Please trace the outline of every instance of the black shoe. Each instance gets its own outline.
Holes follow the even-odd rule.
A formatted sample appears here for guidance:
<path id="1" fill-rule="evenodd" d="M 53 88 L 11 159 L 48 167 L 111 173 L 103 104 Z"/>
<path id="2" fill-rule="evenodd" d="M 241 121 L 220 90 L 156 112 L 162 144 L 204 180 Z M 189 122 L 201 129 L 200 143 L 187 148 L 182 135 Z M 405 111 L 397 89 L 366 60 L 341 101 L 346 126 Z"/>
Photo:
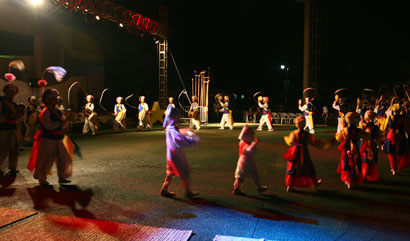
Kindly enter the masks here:
<path id="1" fill-rule="evenodd" d="M 245 196 L 246 196 L 246 193 L 245 193 L 239 189 L 237 189 L 232 192 L 234 195 Z"/>
<path id="2" fill-rule="evenodd" d="M 164 189 L 162 189 L 160 193 L 161 196 L 166 197 L 173 197 L 177 195 L 173 192 L 169 192 L 168 190 Z"/>
<path id="3" fill-rule="evenodd" d="M 18 170 L 10 170 L 7 174 L 11 176 L 16 177 L 19 172 Z"/>
<path id="4" fill-rule="evenodd" d="M 268 186 L 258 186 L 256 189 L 258 193 L 262 193 L 266 191 L 268 188 Z"/>
<path id="5" fill-rule="evenodd" d="M 71 183 L 71 180 L 67 179 L 59 178 L 59 184 L 64 184 Z"/>

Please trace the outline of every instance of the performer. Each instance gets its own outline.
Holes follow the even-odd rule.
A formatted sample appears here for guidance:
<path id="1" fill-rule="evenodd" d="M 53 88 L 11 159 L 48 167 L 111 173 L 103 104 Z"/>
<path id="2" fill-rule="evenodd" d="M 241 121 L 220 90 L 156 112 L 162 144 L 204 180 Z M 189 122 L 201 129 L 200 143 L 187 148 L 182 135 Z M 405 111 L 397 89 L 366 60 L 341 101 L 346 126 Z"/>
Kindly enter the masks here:
<path id="1" fill-rule="evenodd" d="M 327 126 L 327 124 L 329 116 L 329 112 L 327 106 L 323 106 L 322 109 L 322 117 L 324 122 L 324 126 Z"/>
<path id="2" fill-rule="evenodd" d="M 114 108 L 114 113 L 115 117 L 114 124 L 113 126 L 114 130 L 125 130 L 126 128 L 126 111 L 127 111 L 124 105 L 123 103 L 122 105 L 123 98 L 121 97 L 117 97 L 116 100 L 117 103 Z"/>
<path id="3" fill-rule="evenodd" d="M 28 142 L 33 142 L 34 140 L 33 138 L 35 134 L 38 130 L 39 129 L 38 114 L 39 116 L 41 110 L 37 103 L 37 99 L 36 96 L 30 96 L 28 100 L 29 104 L 26 108 L 24 123 L 26 127 L 26 130 L 24 140 Z"/>
<path id="4" fill-rule="evenodd" d="M 369 106 L 363 101 L 359 98 L 357 98 L 356 114 L 357 112 L 360 115 L 361 121 L 364 121 L 364 117 L 367 110 L 370 110 Z"/>
<path id="5" fill-rule="evenodd" d="M 341 180 L 345 183 L 348 189 L 351 189 L 353 183 L 356 184 L 360 184 L 363 182 L 362 169 L 362 163 L 360 159 L 360 156 L 358 143 L 361 138 L 367 140 L 369 140 L 370 135 L 365 133 L 364 131 L 356 127 L 358 118 L 359 118 L 357 114 L 353 112 L 348 112 L 344 118 L 348 126 L 342 129 L 340 132 L 336 133 L 336 140 L 342 143 L 337 148 L 342 152 L 341 156 L 337 171 L 341 176 Z"/>
<path id="6" fill-rule="evenodd" d="M 171 108 L 169 113 L 167 117 L 165 118 L 163 126 L 166 130 L 167 160 L 167 166 L 166 170 L 167 174 L 160 192 L 161 195 L 165 197 L 172 197 L 177 195 L 173 192 L 168 191 L 168 187 L 172 180 L 174 175 L 175 175 L 181 178 L 183 187 L 185 190 L 185 194 L 187 198 L 192 198 L 198 195 L 198 193 L 193 192 L 191 188 L 191 170 L 189 166 L 188 161 L 184 152 L 183 149 L 185 147 L 193 146 L 199 143 L 200 138 L 190 130 L 184 129 L 179 130 L 178 126 L 180 118 L 180 112 L 175 108 Z"/>
<path id="7" fill-rule="evenodd" d="M 313 107 L 311 102 L 310 101 L 309 97 L 305 97 L 305 103 L 302 107 L 302 101 L 303 100 L 299 99 L 299 110 L 302 111 L 306 120 L 306 126 L 304 127 L 304 131 L 305 130 L 309 128 L 309 132 L 310 134 L 314 134 L 315 133 L 314 129 L 313 116 Z"/>
<path id="8" fill-rule="evenodd" d="M 363 163 L 362 166 L 362 171 L 363 179 L 367 181 L 376 181 L 378 178 L 378 169 L 377 165 L 378 159 L 378 147 L 385 139 L 383 135 L 378 126 L 374 124 L 374 120 L 376 116 L 376 113 L 370 110 L 367 110 L 364 116 L 364 121 L 361 125 L 361 128 L 366 132 L 370 134 L 370 140 L 361 140 L 360 151 L 360 156 Z"/>
<path id="9" fill-rule="evenodd" d="M 284 136 L 285 143 L 289 146 L 291 146 L 284 155 L 285 160 L 287 160 L 286 177 L 285 181 L 287 188 L 287 192 L 292 191 L 294 187 L 307 187 L 314 186 L 315 188 L 322 183 L 322 179 L 317 179 L 316 171 L 310 156 L 307 146 L 310 144 L 317 148 L 326 149 L 331 146 L 331 141 L 326 141 L 317 139 L 312 135 L 305 131 L 306 118 L 300 116 L 294 119 L 294 123 L 297 129 L 289 134 L 289 136 Z"/>
<path id="10" fill-rule="evenodd" d="M 56 107 L 58 101 L 57 97 L 59 94 L 56 89 L 49 89 L 44 91 L 42 96 L 42 100 L 45 105 L 39 116 L 41 129 L 35 134 L 35 139 L 29 161 L 28 168 L 32 173 L 34 169 L 33 177 L 38 180 L 41 185 L 49 186 L 49 182 L 47 180 L 47 175 L 50 171 L 54 162 L 56 162 L 57 172 L 60 184 L 64 184 L 72 181 L 66 179 L 72 175 L 72 157 L 66 148 L 63 138 L 66 138 L 62 130 L 68 127 L 68 122 L 62 114 Z"/>
<path id="11" fill-rule="evenodd" d="M 345 129 L 345 119 L 344 117 L 346 113 L 345 107 L 343 102 L 342 98 L 338 97 L 340 96 L 336 94 L 335 96 L 335 100 L 333 103 L 332 107 L 338 111 L 338 122 L 337 133 L 338 133 L 343 130 L 344 127 Z"/>
<path id="12" fill-rule="evenodd" d="M 386 123 L 387 126 L 381 129 L 386 131 L 387 135 L 383 148 L 384 152 L 388 154 L 389 162 L 390 160 L 391 171 L 394 176 L 399 171 L 406 167 L 410 166 L 410 159 L 407 141 L 406 137 L 409 133 L 405 126 L 408 121 L 401 113 L 401 107 L 399 103 L 396 103 L 391 106 L 392 115 L 388 116 Z"/>
<path id="13" fill-rule="evenodd" d="M 0 98 L 0 164 L 0 175 L 3 175 L 4 173 L 1 168 L 3 164 L 8 156 L 9 175 L 16 176 L 19 171 L 17 170 L 18 156 L 18 148 L 19 150 L 18 142 L 19 140 L 18 119 L 21 114 L 20 112 L 24 113 L 24 109 L 21 111 L 17 104 L 13 101 L 19 90 L 16 85 L 12 84 L 12 80 L 10 83 L 3 88 L 4 96 Z"/>
<path id="14" fill-rule="evenodd" d="M 268 186 L 262 186 L 260 183 L 260 179 L 258 171 L 253 160 L 253 157 L 255 153 L 257 144 L 260 141 L 255 136 L 253 129 L 245 125 L 242 130 L 238 138 L 240 140 L 239 145 L 239 157 L 235 173 L 235 178 L 233 194 L 236 195 L 246 195 L 241 189 L 242 184 L 245 178 L 249 177 L 253 179 L 258 193 L 265 192 L 268 188 Z"/>
<path id="15" fill-rule="evenodd" d="M 83 134 L 85 134 L 89 132 L 90 130 L 92 131 L 92 135 L 95 135 L 98 128 L 97 123 L 97 114 L 94 110 L 94 103 L 93 105 L 94 97 L 91 95 L 87 95 L 86 99 L 87 103 L 86 104 L 83 112 L 84 114 L 84 119 Z"/>
<path id="16" fill-rule="evenodd" d="M 376 102 L 375 111 L 377 115 L 377 125 L 379 128 L 383 126 L 386 120 L 386 113 L 385 115 L 386 110 L 385 101 L 383 96 L 382 94 L 378 100 L 376 100 Z"/>
<path id="17" fill-rule="evenodd" d="M 149 115 L 149 108 L 147 103 L 145 103 L 145 96 L 140 96 L 139 100 L 140 102 L 139 107 L 138 105 L 139 115 L 138 113 L 139 120 L 138 129 L 142 129 L 144 127 L 148 129 L 151 129 L 151 125 Z"/>
<path id="18" fill-rule="evenodd" d="M 273 131 L 271 120 L 271 114 L 269 108 L 268 101 L 269 103 L 269 97 L 264 97 L 262 98 L 258 98 L 258 105 L 262 110 L 262 116 L 260 120 L 260 124 L 258 128 L 257 129 L 258 131 L 262 131 L 265 122 L 268 128 L 268 131 Z M 262 101 L 263 103 L 263 104 L 261 103 Z M 259 97 L 261 97 L 260 95 Z"/>
<path id="19" fill-rule="evenodd" d="M 223 112 L 223 115 L 220 124 L 220 128 L 218 129 L 224 129 L 226 123 L 231 131 L 233 128 L 233 123 L 232 112 L 229 108 L 229 96 L 224 96 L 224 102 L 220 102 L 221 107 L 220 112 Z"/>
<path id="20" fill-rule="evenodd" d="M 190 109 L 188 113 L 188 116 L 191 117 L 190 126 L 191 130 L 192 129 L 194 125 L 198 131 L 201 127 L 200 118 L 200 110 L 198 102 L 197 103 L 198 99 L 197 96 L 192 96 L 192 101 Z"/>
<path id="21" fill-rule="evenodd" d="M 174 102 L 173 104 L 174 99 L 173 97 L 169 97 L 168 99 L 169 103 L 166 110 L 164 114 L 165 114 L 165 117 L 168 116 L 169 113 L 171 108 L 175 108 Z"/>

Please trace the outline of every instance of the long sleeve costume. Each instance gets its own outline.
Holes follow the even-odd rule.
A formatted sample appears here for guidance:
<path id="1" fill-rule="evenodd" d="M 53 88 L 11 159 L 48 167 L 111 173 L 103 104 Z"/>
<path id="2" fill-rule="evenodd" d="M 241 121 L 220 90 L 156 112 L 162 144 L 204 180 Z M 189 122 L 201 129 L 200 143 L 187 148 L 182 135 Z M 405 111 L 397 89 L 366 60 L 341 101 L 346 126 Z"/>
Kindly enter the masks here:
<path id="1" fill-rule="evenodd" d="M 86 112 L 91 113 L 89 116 L 85 116 L 84 120 L 83 133 L 87 133 L 91 128 L 91 130 L 94 135 L 96 131 L 96 127 L 94 123 L 90 120 L 92 118 L 90 118 L 94 112 L 94 104 L 90 102 L 85 105 Z"/>
<path id="2" fill-rule="evenodd" d="M 360 143 L 360 155 L 362 162 L 362 171 L 363 179 L 369 181 L 376 181 L 378 178 L 378 169 L 377 165 L 378 161 L 378 144 L 384 140 L 384 137 L 378 126 L 371 122 L 362 123 L 361 127 L 365 132 L 370 134 L 370 139 L 368 140 L 362 139 Z"/>
<path id="3" fill-rule="evenodd" d="M 258 102 L 258 105 L 262 111 L 262 115 L 260 121 L 260 123 L 257 129 L 258 130 L 262 130 L 264 124 L 266 123 L 268 130 L 272 131 L 273 130 L 271 122 L 271 114 L 269 110 L 269 106 L 268 103 L 264 103 Z"/>
<path id="4" fill-rule="evenodd" d="M 63 129 L 67 127 L 61 123 L 61 112 L 57 110 L 50 111 L 48 107 L 45 107 L 40 114 L 40 129 L 35 136 L 35 141 L 33 145 L 28 166 L 28 168 L 32 173 L 34 169 L 33 178 L 45 181 L 47 179 L 47 175 L 50 171 L 54 162 L 56 162 L 57 170 L 57 174 L 60 179 L 64 179 L 70 177 L 72 174 L 72 154 L 67 151 L 67 147 L 63 144 L 63 139 L 67 138 L 64 134 Z"/>
<path id="5" fill-rule="evenodd" d="M 406 137 L 409 134 L 406 130 L 406 124 L 407 118 L 399 114 L 394 114 L 389 116 L 386 122 L 386 127 L 382 129 L 384 129 L 387 134 L 383 149 L 386 154 L 387 152 L 390 163 L 392 171 L 400 171 L 406 167 L 410 166 L 410 158 L 407 140 Z"/>
<path id="6" fill-rule="evenodd" d="M 299 110 L 302 112 L 303 112 L 306 122 L 306 124 L 304 130 L 309 129 L 309 132 L 312 134 L 314 134 L 314 130 L 313 113 L 313 107 L 311 103 L 309 102 L 302 106 L 299 106 Z"/>
<path id="7" fill-rule="evenodd" d="M 343 130 L 336 134 L 336 140 L 342 143 L 338 146 L 338 150 L 342 152 L 337 171 L 341 176 L 341 181 L 351 183 L 361 184 L 363 182 L 362 169 L 362 161 L 360 157 L 359 146 L 358 144 L 361 138 L 367 140 L 369 139 L 369 135 L 362 130 L 354 126 L 349 127 L 345 127 Z"/>
<path id="8" fill-rule="evenodd" d="M 223 115 L 220 124 L 220 129 L 224 129 L 226 123 L 231 130 L 233 129 L 233 123 L 231 110 L 229 108 L 229 102 L 227 101 L 223 102 L 220 102 L 221 107 L 220 112 L 223 112 Z"/>
<path id="9" fill-rule="evenodd" d="M 149 108 L 148 104 L 144 102 L 145 103 L 140 103 L 138 107 L 138 111 L 139 111 L 138 115 L 139 121 L 138 127 L 140 128 L 144 127 L 149 129 L 151 126 L 149 115 Z"/>
<path id="10" fill-rule="evenodd" d="M 346 125 L 344 118 L 346 111 L 344 105 L 339 103 L 336 101 L 334 101 L 332 107 L 338 111 L 338 120 L 337 133 L 338 133 L 343 130 L 343 129 Z"/>
<path id="11" fill-rule="evenodd" d="M 325 149 L 329 148 L 331 144 L 330 141 L 326 141 L 317 139 L 309 133 L 303 130 L 295 130 L 288 135 L 284 137 L 285 143 L 289 146 L 291 146 L 284 155 L 285 160 L 287 160 L 286 176 L 285 180 L 286 186 L 291 187 L 304 187 L 315 186 L 318 181 L 316 173 L 315 168 L 311 159 L 307 146 L 310 144 L 316 147 L 321 149 Z"/>
<path id="12" fill-rule="evenodd" d="M 201 129 L 200 128 L 200 111 L 199 104 L 195 101 L 194 100 L 191 104 L 190 110 L 189 111 L 192 115 L 190 123 L 190 128 L 193 128 L 194 124 L 197 130 Z"/>
<path id="13" fill-rule="evenodd" d="M 127 111 L 124 105 L 125 104 L 116 104 L 114 108 L 114 110 L 115 118 L 113 127 L 115 130 L 119 130 L 120 129 L 125 130 L 126 126 L 126 111 Z"/>

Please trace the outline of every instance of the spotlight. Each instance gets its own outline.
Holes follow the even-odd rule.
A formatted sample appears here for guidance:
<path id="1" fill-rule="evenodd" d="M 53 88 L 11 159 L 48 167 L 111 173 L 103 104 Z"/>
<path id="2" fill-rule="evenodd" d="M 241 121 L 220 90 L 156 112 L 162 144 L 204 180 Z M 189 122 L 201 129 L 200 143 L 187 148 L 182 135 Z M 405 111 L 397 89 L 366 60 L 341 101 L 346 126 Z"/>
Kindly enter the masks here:
<path id="1" fill-rule="evenodd" d="M 280 67 L 282 70 L 285 69 L 285 65 L 281 65 Z"/>
<path id="2" fill-rule="evenodd" d="M 159 42 L 159 40 L 157 40 L 156 39 L 155 44 L 158 44 Z"/>
<path id="3" fill-rule="evenodd" d="M 37 6 L 42 4 L 43 2 L 43 0 L 29 0 L 30 4 L 34 6 Z"/>
<path id="4" fill-rule="evenodd" d="M 122 28 L 124 27 L 123 23 L 119 23 L 119 27 Z"/>
<path id="5" fill-rule="evenodd" d="M 100 20 L 100 16 L 98 15 L 96 15 L 95 18 L 98 22 Z"/>
<path id="6" fill-rule="evenodd" d="M 84 9 L 84 12 L 87 13 L 88 11 L 88 9 Z"/>

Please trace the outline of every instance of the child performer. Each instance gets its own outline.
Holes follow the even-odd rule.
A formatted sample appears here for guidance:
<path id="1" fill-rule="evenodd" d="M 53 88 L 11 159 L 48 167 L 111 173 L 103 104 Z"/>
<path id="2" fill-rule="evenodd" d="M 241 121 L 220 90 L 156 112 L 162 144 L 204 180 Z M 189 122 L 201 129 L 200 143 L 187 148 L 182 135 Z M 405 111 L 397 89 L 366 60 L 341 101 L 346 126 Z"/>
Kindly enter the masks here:
<path id="1" fill-rule="evenodd" d="M 84 120 L 85 120 L 83 128 L 83 132 L 84 134 L 88 133 L 91 128 L 92 134 L 93 135 L 97 134 L 96 133 L 97 127 L 95 124 L 96 114 L 94 111 L 94 106 L 93 102 L 94 98 L 92 95 L 87 95 L 86 100 L 87 102 L 85 106 L 84 113 Z"/>
<path id="2" fill-rule="evenodd" d="M 169 97 L 168 99 L 169 103 L 166 110 L 164 114 L 165 114 L 165 117 L 168 116 L 169 113 L 171 108 L 175 108 L 175 105 L 173 103 L 174 99 L 173 97 Z"/>
<path id="3" fill-rule="evenodd" d="M 17 168 L 18 156 L 18 118 L 20 114 L 17 105 L 13 100 L 18 92 L 18 87 L 10 82 L 10 84 L 6 85 L 3 89 L 5 96 L 1 98 L 0 103 L 0 169 L 0 176 L 4 173 L 1 168 L 6 158 L 8 157 L 9 175 L 16 176 L 18 172 Z"/>
<path id="4" fill-rule="evenodd" d="M 196 96 L 192 96 L 192 101 L 191 106 L 189 112 L 189 116 L 191 117 L 190 128 L 193 128 L 194 124 L 198 131 L 201 127 L 200 126 L 200 110 L 199 105 L 197 101 L 198 101 L 198 97 Z"/>
<path id="5" fill-rule="evenodd" d="M 359 150 L 358 143 L 361 138 L 367 140 L 368 140 L 370 135 L 367 134 L 362 130 L 356 127 L 358 118 L 360 118 L 356 112 L 348 112 L 345 117 L 348 127 L 343 128 L 340 132 L 336 133 L 336 140 L 342 143 L 337 148 L 342 152 L 341 156 L 337 171 L 341 176 L 341 180 L 345 183 L 348 189 L 352 189 L 351 188 L 352 183 L 359 184 L 363 183 L 362 168 Z"/>
<path id="6" fill-rule="evenodd" d="M 361 141 L 360 151 L 360 155 L 363 162 L 362 167 L 362 171 L 363 179 L 367 181 L 376 181 L 378 178 L 378 170 L 377 166 L 378 158 L 378 144 L 384 141 L 384 137 L 378 126 L 374 124 L 374 120 L 376 116 L 376 113 L 370 110 L 365 112 L 364 117 L 365 122 L 361 124 L 361 128 L 366 132 L 370 134 L 370 139 Z"/>
<path id="7" fill-rule="evenodd" d="M 138 107 L 139 112 L 138 114 L 139 120 L 138 129 L 142 129 L 144 127 L 148 129 L 152 128 L 151 127 L 149 115 L 149 108 L 147 103 L 145 103 L 145 96 L 139 96 L 141 97 L 139 99 L 140 103 Z"/>
<path id="8" fill-rule="evenodd" d="M 345 119 L 344 117 L 346 112 L 345 107 L 342 100 L 339 96 L 340 95 L 335 95 L 335 100 L 333 103 L 332 107 L 338 111 L 338 120 L 337 133 L 338 133 L 344 129 L 345 125 Z"/>
<path id="9" fill-rule="evenodd" d="M 386 131 L 387 137 L 385 141 L 383 151 L 388 154 L 388 157 L 390 162 L 392 175 L 396 175 L 398 171 L 402 170 L 406 167 L 410 166 L 410 159 L 407 141 L 406 136 L 410 133 L 406 133 L 405 127 L 405 123 L 406 119 L 401 113 L 401 109 L 400 102 L 392 105 L 391 109 L 392 115 L 388 116 L 386 123 L 387 127 L 382 129 Z"/>
<path id="10" fill-rule="evenodd" d="M 286 178 L 285 180 L 288 192 L 293 190 L 294 187 L 305 187 L 314 186 L 315 188 L 322 183 L 322 179 L 318 179 L 316 173 L 315 168 L 312 161 L 308 150 L 307 145 L 310 144 L 318 148 L 325 149 L 329 148 L 331 145 L 331 141 L 326 141 L 317 139 L 312 135 L 304 130 L 306 119 L 301 116 L 294 119 L 295 126 L 299 129 L 290 133 L 289 136 L 285 136 L 284 139 L 287 145 L 291 146 L 285 154 L 284 157 L 287 161 Z"/>
<path id="11" fill-rule="evenodd" d="M 114 108 L 114 113 L 115 117 L 114 124 L 113 126 L 114 130 L 125 130 L 126 126 L 126 111 L 127 111 L 124 105 L 123 103 L 122 105 L 123 98 L 121 97 L 117 97 L 116 100 L 117 103 Z"/>
<path id="12" fill-rule="evenodd" d="M 33 177 L 38 180 L 41 185 L 48 186 L 47 175 L 52 167 L 53 163 L 56 162 L 57 170 L 57 174 L 59 179 L 59 183 L 62 184 L 71 182 L 70 180 L 66 179 L 72 175 L 72 158 L 68 152 L 63 142 L 64 134 L 63 129 L 67 128 L 68 124 L 61 112 L 56 108 L 57 102 L 58 91 L 54 89 L 47 89 L 42 96 L 42 101 L 45 105 L 39 116 L 41 129 L 36 133 L 28 167 L 31 172 L 34 169 Z"/>
<path id="13" fill-rule="evenodd" d="M 240 140 L 239 145 L 239 158 L 237 163 L 237 167 L 235 173 L 235 178 L 233 194 L 236 195 L 246 195 L 241 189 L 242 184 L 244 181 L 245 177 L 249 177 L 253 178 L 256 188 L 257 192 L 260 193 L 265 192 L 268 188 L 268 186 L 262 186 L 260 183 L 260 177 L 254 162 L 253 159 L 256 150 L 256 146 L 259 141 L 255 136 L 253 129 L 245 125 L 242 130 L 238 138 Z"/>
<path id="14" fill-rule="evenodd" d="M 225 124 L 227 124 L 228 125 L 230 130 L 234 129 L 233 128 L 232 112 L 229 108 L 229 96 L 224 96 L 224 101 L 226 102 L 220 102 L 221 107 L 220 112 L 223 112 L 223 115 L 220 124 L 220 128 L 218 129 L 224 129 Z"/>
<path id="15" fill-rule="evenodd" d="M 35 134 L 38 130 L 39 129 L 38 120 L 38 116 L 40 112 L 40 108 L 37 104 L 37 100 L 36 96 L 32 96 L 28 99 L 29 103 L 29 106 L 27 106 L 25 116 L 25 120 L 24 120 L 26 127 L 26 131 L 25 135 L 24 140 L 29 142 L 33 142 L 33 138 Z"/>
<path id="16" fill-rule="evenodd" d="M 268 131 L 273 131 L 272 125 L 271 123 L 270 112 L 268 103 L 269 101 L 269 97 L 263 97 L 263 104 L 258 100 L 258 105 L 262 110 L 262 116 L 260 120 L 260 124 L 258 128 L 257 129 L 258 131 L 262 131 L 263 127 L 263 126 L 266 122 L 267 128 L 268 126 Z"/>
<path id="17" fill-rule="evenodd" d="M 310 134 L 314 134 L 315 133 L 314 129 L 313 116 L 312 117 L 313 111 L 313 107 L 309 99 L 309 97 L 306 97 L 305 99 L 305 103 L 302 107 L 302 101 L 300 98 L 298 103 L 299 105 L 299 110 L 302 111 L 306 120 L 306 122 L 305 120 L 306 125 L 304 128 L 305 130 L 309 128 L 309 132 Z"/>
<path id="18" fill-rule="evenodd" d="M 180 113 L 176 108 L 171 108 L 169 113 L 164 122 L 163 127 L 166 128 L 167 160 L 167 175 L 161 189 L 160 194 L 165 197 L 172 197 L 176 195 L 174 192 L 169 192 L 168 187 L 172 180 L 174 175 L 179 176 L 182 180 L 182 184 L 185 190 L 185 194 L 187 198 L 191 198 L 199 194 L 192 192 L 191 187 L 191 170 L 189 166 L 188 161 L 182 148 L 196 145 L 200 140 L 198 136 L 191 131 L 186 129 L 182 130 L 179 129 L 178 126 L 180 118 Z"/>

